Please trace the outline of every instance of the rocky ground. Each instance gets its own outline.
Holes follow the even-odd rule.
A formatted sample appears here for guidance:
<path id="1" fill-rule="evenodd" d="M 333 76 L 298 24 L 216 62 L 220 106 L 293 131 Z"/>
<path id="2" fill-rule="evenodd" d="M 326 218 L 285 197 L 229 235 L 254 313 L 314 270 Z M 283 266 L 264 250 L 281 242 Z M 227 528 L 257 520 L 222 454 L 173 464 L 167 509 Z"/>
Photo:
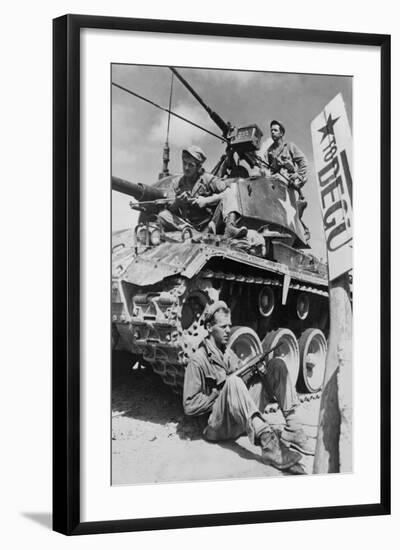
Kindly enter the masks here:
<path id="1" fill-rule="evenodd" d="M 188 418 L 183 414 L 181 399 L 165 386 L 159 377 L 150 370 L 138 366 L 134 368 L 128 355 L 119 352 L 113 359 L 114 372 L 112 394 L 112 484 L 138 484 L 149 483 L 259 477 L 285 475 L 275 469 L 264 465 L 260 458 L 260 448 L 252 445 L 245 435 L 236 441 L 212 444 L 202 439 L 203 424 L 201 420 Z M 309 435 L 315 439 L 320 399 L 313 399 L 301 405 L 305 429 Z M 280 411 L 268 413 L 268 420 L 277 428 L 282 426 L 283 419 Z M 312 457 L 303 457 L 301 464 L 307 473 L 312 473 Z M 271 406 L 272 411 L 277 407 Z"/>

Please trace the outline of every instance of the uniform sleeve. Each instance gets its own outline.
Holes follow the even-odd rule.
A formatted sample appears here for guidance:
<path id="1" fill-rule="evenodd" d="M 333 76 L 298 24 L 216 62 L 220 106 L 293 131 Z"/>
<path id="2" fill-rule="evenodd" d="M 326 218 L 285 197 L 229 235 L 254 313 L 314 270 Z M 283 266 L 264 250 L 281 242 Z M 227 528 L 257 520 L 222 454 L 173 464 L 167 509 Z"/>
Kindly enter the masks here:
<path id="1" fill-rule="evenodd" d="M 218 194 L 223 192 L 228 186 L 225 181 L 220 179 L 215 176 L 210 176 L 210 178 L 208 182 L 208 187 L 213 194 Z"/>
<path id="2" fill-rule="evenodd" d="M 227 373 L 228 374 L 230 374 L 236 371 L 243 366 L 243 361 L 239 359 L 237 355 L 233 352 L 232 353 L 231 349 L 225 357 L 228 366 Z"/>
<path id="3" fill-rule="evenodd" d="M 168 207 L 169 210 L 173 213 L 177 215 L 181 214 L 179 209 L 180 205 L 179 201 L 177 197 L 179 193 L 179 186 L 181 178 L 178 176 L 174 178 L 172 187 L 173 193 L 171 198 L 174 200 L 171 203 Z"/>
<path id="4" fill-rule="evenodd" d="M 211 411 L 214 402 L 219 395 L 215 392 L 210 395 L 206 395 L 200 368 L 196 361 L 191 360 L 187 366 L 185 374 L 183 393 L 183 406 L 185 414 L 192 416 L 208 413 Z"/>
<path id="5" fill-rule="evenodd" d="M 303 152 L 292 142 L 290 145 L 290 151 L 293 161 L 297 167 L 297 173 L 300 177 L 302 181 L 303 186 L 307 181 L 307 171 L 308 167 L 307 160 Z"/>

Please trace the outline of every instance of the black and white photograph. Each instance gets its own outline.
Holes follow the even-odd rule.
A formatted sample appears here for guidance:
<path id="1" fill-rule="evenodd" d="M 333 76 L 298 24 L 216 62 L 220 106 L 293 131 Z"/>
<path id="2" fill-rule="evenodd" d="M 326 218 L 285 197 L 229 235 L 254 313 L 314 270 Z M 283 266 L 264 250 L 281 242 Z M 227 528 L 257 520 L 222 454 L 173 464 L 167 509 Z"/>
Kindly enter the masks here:
<path id="1" fill-rule="evenodd" d="M 112 379 L 111 396 L 111 482 L 113 486 L 323 474 L 350 474 L 353 470 L 352 353 L 352 279 L 353 261 L 352 156 L 353 78 L 349 75 L 310 74 L 113 63 L 110 70 L 112 219 L 111 304 Z"/>
<path id="2" fill-rule="evenodd" d="M 366 10 L 348 0 L 245 4 L 237 0 L 204 0 L 200 3 L 63 0 L 56 2 L 6 3 L 3 28 L 2 145 L 4 173 L 2 191 L 3 280 L 2 413 L 4 424 L 2 463 L 2 547 L 87 550 L 88 546 L 170 550 L 277 548 L 301 550 L 392 549 L 400 534 L 400 501 L 398 464 L 400 460 L 398 338 L 400 331 L 400 225 L 396 154 L 400 147 L 400 88 L 400 29 L 394 0 L 370 4 Z"/>

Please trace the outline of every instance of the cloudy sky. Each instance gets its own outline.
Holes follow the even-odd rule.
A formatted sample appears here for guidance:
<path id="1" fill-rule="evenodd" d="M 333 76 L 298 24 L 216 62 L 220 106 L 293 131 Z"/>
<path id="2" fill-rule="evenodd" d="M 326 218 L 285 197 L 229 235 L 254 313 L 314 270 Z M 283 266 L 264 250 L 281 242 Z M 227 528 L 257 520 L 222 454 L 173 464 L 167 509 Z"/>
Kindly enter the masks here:
<path id="1" fill-rule="evenodd" d="M 351 126 L 352 112 L 352 77 L 203 69 L 177 68 L 180 72 L 209 106 L 223 118 L 236 126 L 256 123 L 264 133 L 263 140 L 269 139 L 269 120 L 274 119 L 281 120 L 285 124 L 287 140 L 292 141 L 304 152 L 309 162 L 309 178 L 304 190 L 308 205 L 303 218 L 311 232 L 311 243 L 314 253 L 320 257 L 324 255 L 324 243 L 314 170 L 310 124 L 328 102 L 342 92 Z M 112 91 L 112 174 L 134 182 L 153 183 L 162 169 L 162 151 L 166 138 L 168 114 L 113 86 Z M 172 72 L 166 67 L 157 67 L 126 65 L 112 65 L 112 81 L 121 85 L 147 98 L 164 107 L 168 107 Z M 198 144 L 207 155 L 206 170 L 212 169 L 224 151 L 223 145 L 219 140 L 192 126 L 171 116 L 169 138 L 171 159 L 169 167 L 171 173 L 181 173 L 181 148 L 191 144 Z M 218 134 L 219 130 L 201 106 L 178 80 L 174 78 L 171 110 Z M 113 190 L 112 197 L 113 230 L 131 226 L 135 219 L 128 205 L 130 199 Z"/>

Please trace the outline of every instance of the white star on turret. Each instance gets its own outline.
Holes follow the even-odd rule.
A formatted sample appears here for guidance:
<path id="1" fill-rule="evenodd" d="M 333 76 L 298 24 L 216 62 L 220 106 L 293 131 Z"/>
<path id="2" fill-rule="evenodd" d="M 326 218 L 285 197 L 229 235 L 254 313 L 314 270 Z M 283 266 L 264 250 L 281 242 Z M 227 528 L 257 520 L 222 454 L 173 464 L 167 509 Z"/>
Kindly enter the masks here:
<path id="1" fill-rule="evenodd" d="M 286 212 L 287 224 L 290 228 L 291 225 L 294 229 L 296 229 L 294 221 L 295 220 L 296 210 L 292 205 L 290 200 L 289 193 L 285 193 L 285 200 L 278 199 L 285 211 Z"/>

